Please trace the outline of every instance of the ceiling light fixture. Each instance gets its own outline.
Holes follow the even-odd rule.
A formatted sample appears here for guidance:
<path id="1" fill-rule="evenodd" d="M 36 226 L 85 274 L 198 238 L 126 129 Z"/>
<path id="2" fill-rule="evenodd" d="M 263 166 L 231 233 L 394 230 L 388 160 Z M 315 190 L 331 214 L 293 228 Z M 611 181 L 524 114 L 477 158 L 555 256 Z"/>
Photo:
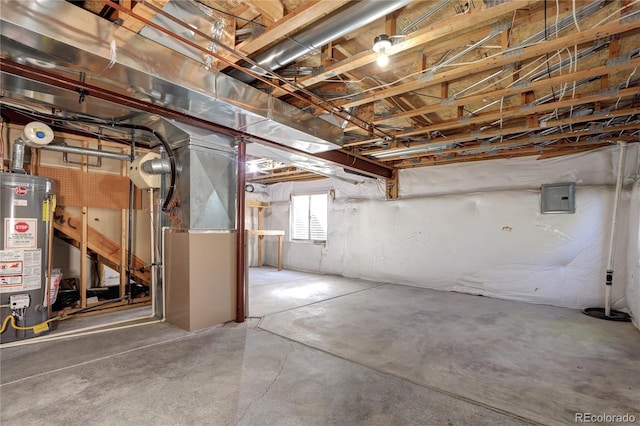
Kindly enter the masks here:
<path id="1" fill-rule="evenodd" d="M 376 61 L 379 66 L 384 67 L 389 63 L 389 59 L 387 51 L 392 45 L 391 39 L 387 34 L 382 34 L 375 37 L 373 47 L 373 51 L 378 54 Z"/>

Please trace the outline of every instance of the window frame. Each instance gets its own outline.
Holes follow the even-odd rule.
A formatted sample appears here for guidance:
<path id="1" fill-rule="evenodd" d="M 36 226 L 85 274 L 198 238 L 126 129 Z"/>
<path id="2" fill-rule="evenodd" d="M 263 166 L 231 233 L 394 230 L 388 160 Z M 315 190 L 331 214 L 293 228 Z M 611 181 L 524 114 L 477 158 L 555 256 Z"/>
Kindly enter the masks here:
<path id="1" fill-rule="evenodd" d="M 309 193 L 296 193 L 290 195 L 290 216 L 289 220 L 290 236 L 289 240 L 293 242 L 310 243 L 326 243 L 328 236 L 328 223 L 329 201 L 330 201 L 328 192 L 311 192 Z M 313 228 L 312 224 L 313 216 L 314 218 L 311 198 L 315 196 L 323 196 L 325 200 L 325 206 L 324 219 L 325 217 L 324 239 L 312 238 L 313 234 Z M 306 208 L 307 216 L 307 234 L 308 238 L 295 238 L 297 234 L 295 227 L 296 227 L 296 211 L 294 199 L 297 197 L 308 197 L 308 203 Z M 315 215 L 316 219 L 319 215 Z"/>

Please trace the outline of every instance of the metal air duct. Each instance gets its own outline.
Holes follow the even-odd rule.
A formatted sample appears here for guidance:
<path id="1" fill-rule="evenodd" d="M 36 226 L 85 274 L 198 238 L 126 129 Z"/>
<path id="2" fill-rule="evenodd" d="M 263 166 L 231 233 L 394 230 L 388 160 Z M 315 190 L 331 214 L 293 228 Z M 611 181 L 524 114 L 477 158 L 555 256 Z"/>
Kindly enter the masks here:
<path id="1" fill-rule="evenodd" d="M 343 132 L 341 128 L 217 71 L 207 71 L 202 63 L 150 40 L 129 31 L 64 1 L 20 2 L 1 0 L 2 13 L 0 24 L 2 55 L 6 60 L 43 70 L 121 95 L 137 99 L 286 146 L 313 153 L 341 148 Z M 116 103 L 101 101 L 84 92 L 64 89 L 22 77 L 3 68 L 0 74 L 3 96 L 58 108 L 70 112 L 116 121 L 127 119 L 137 112 Z"/>

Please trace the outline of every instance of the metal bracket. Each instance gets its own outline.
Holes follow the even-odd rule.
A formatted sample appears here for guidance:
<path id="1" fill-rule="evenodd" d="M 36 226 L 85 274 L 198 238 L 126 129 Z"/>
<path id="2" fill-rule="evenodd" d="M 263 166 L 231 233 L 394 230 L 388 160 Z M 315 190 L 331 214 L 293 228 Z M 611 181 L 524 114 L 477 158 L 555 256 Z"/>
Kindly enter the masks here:
<path id="1" fill-rule="evenodd" d="M 619 20 L 620 24 L 625 24 L 633 22 L 635 20 L 636 20 L 640 19 L 640 15 L 636 13 L 634 13 Z"/>
<path id="2" fill-rule="evenodd" d="M 517 82 L 512 85 L 513 88 L 527 88 L 531 85 L 531 81 L 527 79 L 525 79 Z"/>
<path id="3" fill-rule="evenodd" d="M 506 21 L 502 22 L 496 23 L 491 26 L 491 33 L 496 35 L 501 32 L 503 31 L 511 28 L 511 22 L 509 21 Z"/>
<path id="4" fill-rule="evenodd" d="M 519 56 L 523 54 L 524 52 L 524 48 L 522 47 L 518 47 L 520 48 L 516 48 L 510 49 L 506 51 L 502 54 L 502 57 L 505 58 L 515 56 Z"/>
<path id="5" fill-rule="evenodd" d="M 613 67 L 621 65 L 625 65 L 630 64 L 631 58 L 631 53 L 626 54 L 611 58 L 606 61 L 606 66 L 609 67 Z"/>
<path id="6" fill-rule="evenodd" d="M 615 96 L 619 94 L 619 88 L 615 86 L 614 87 L 604 88 L 606 89 L 601 89 L 598 93 L 599 96 L 607 96 L 612 95 L 610 96 Z"/>
<path id="7" fill-rule="evenodd" d="M 422 74 L 418 79 L 419 82 L 425 82 L 429 81 L 433 79 L 435 72 L 434 74 L 433 70 L 431 70 L 427 72 Z"/>
<path id="8" fill-rule="evenodd" d="M 521 106 L 520 109 L 521 112 L 526 113 L 531 113 L 535 112 L 535 108 L 536 106 L 535 102 L 533 102 Z"/>

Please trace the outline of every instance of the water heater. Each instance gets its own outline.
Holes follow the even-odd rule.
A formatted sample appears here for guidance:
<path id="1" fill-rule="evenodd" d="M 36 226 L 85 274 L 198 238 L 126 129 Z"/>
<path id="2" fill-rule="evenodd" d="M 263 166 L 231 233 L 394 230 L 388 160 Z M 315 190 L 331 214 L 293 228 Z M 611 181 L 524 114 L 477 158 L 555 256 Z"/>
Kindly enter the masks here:
<path id="1" fill-rule="evenodd" d="M 53 186 L 52 181 L 47 178 L 22 174 L 0 172 L 0 306 L 1 319 L 4 320 L 9 315 L 14 315 L 16 325 L 24 327 L 39 324 L 47 319 L 47 309 L 45 301 L 49 230 L 48 221 L 48 204 Z M 32 330 L 17 330 L 9 326 L 0 336 L 0 342 L 4 343 L 35 336 Z"/>

